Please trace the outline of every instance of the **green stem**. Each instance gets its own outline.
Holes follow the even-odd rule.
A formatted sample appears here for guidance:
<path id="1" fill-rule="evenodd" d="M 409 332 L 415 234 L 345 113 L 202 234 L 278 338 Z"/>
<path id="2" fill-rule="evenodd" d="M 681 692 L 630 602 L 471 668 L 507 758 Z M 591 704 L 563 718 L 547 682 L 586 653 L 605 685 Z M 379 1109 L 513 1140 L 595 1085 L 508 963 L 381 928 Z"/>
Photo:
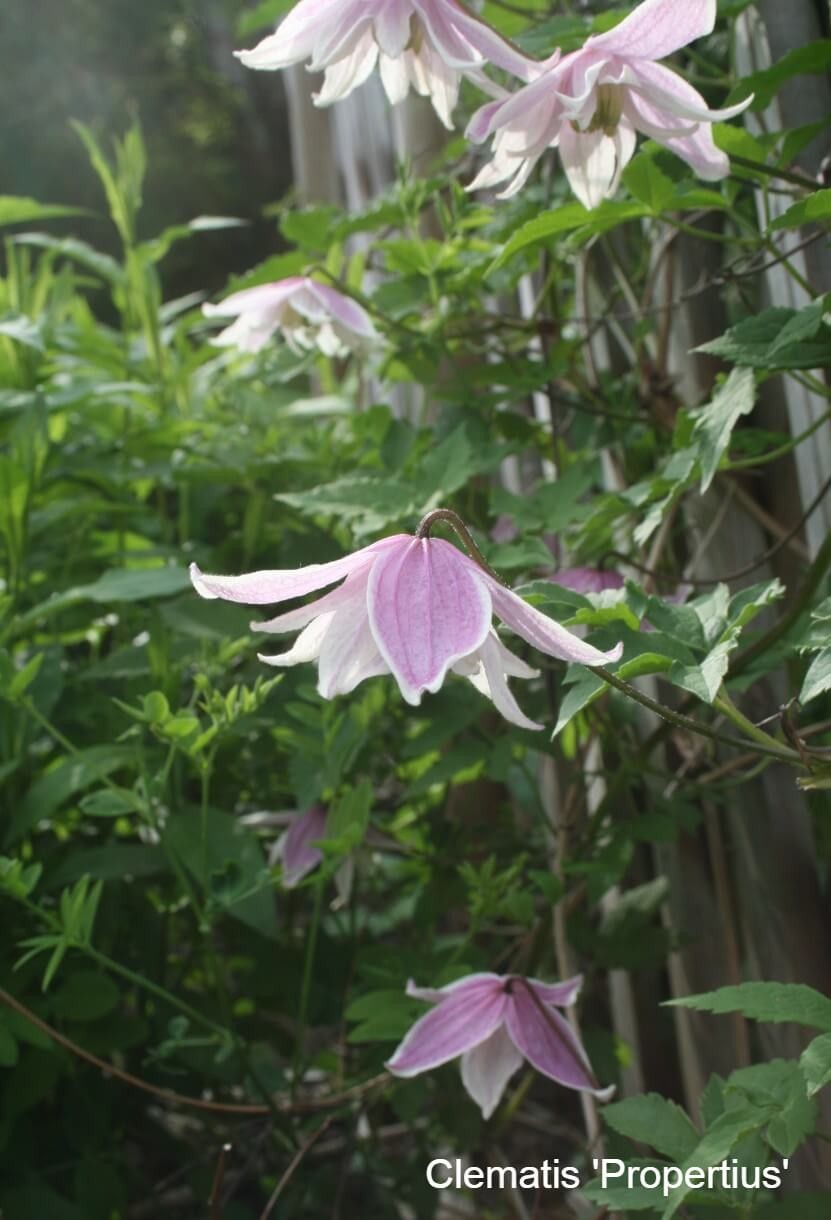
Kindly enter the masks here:
<path id="1" fill-rule="evenodd" d="M 312 977 L 323 904 L 323 897 L 326 880 L 323 876 L 316 882 L 314 905 L 311 924 L 307 939 L 300 998 L 298 1012 L 296 1038 L 291 1088 L 293 1098 L 301 1081 L 304 1056 L 305 1031 Z"/>
<path id="2" fill-rule="evenodd" d="M 644 694 L 631 684 L 602 667 L 589 667 L 594 673 L 611 686 L 656 714 L 671 724 L 710 739 L 718 743 L 776 758 L 802 766 L 802 762 L 798 753 L 784 746 L 763 744 L 751 744 L 748 740 L 732 737 L 693 718 L 674 711 Z"/>
<path id="3" fill-rule="evenodd" d="M 814 192 L 819 191 L 819 182 L 801 174 L 781 168 L 769 166 L 763 163 L 736 154 L 731 152 L 730 157 L 731 164 L 755 171 L 771 177 L 787 181 Z"/>
<path id="4" fill-rule="evenodd" d="M 723 686 L 722 686 L 714 702 L 714 707 L 718 708 L 733 724 L 753 740 L 763 746 L 782 748 L 774 738 L 756 725 L 737 708 L 730 698 Z"/>

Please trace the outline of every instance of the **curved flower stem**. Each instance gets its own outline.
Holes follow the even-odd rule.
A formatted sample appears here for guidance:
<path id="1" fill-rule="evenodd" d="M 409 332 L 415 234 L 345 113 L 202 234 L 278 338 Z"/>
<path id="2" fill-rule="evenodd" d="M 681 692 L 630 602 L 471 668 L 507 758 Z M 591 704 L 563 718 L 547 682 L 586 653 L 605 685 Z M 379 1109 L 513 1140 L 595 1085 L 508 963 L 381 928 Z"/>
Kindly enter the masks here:
<path id="1" fill-rule="evenodd" d="M 764 743 L 757 741 L 755 725 L 753 740 L 757 743 L 752 745 L 749 740 L 727 735 L 693 718 L 674 711 L 644 694 L 634 686 L 603 667 L 588 667 L 599 677 L 611 686 L 656 714 L 669 723 L 720 743 L 745 751 L 749 750 L 801 766 L 804 765 L 798 753 L 786 746 L 781 746 L 766 734 L 761 734 L 765 739 Z M 720 708 L 726 714 L 725 708 Z"/>
<path id="2" fill-rule="evenodd" d="M 304 1038 L 310 991 L 319 930 L 322 914 L 325 879 L 321 877 L 316 883 L 312 918 L 307 940 L 298 1013 L 293 1069 L 291 1084 L 292 1100 L 301 1080 L 304 1053 Z"/>
<path id="3" fill-rule="evenodd" d="M 813 192 L 820 190 L 820 183 L 806 175 L 800 174 L 783 168 L 769 166 L 764 163 L 732 153 L 729 158 L 733 164 L 775 178 L 790 182 Z"/>
<path id="4" fill-rule="evenodd" d="M 763 746 L 779 745 L 774 738 L 756 725 L 739 710 L 732 701 L 722 685 L 713 705 L 720 710 L 732 723 L 754 741 Z"/>
<path id="5" fill-rule="evenodd" d="M 468 551 L 472 559 L 489 575 L 505 587 L 509 586 L 489 564 L 478 547 L 467 527 L 457 513 L 447 508 L 438 508 L 426 514 L 420 522 L 415 535 L 416 539 L 425 539 L 429 537 L 433 527 L 438 521 L 446 521 L 454 530 Z"/>

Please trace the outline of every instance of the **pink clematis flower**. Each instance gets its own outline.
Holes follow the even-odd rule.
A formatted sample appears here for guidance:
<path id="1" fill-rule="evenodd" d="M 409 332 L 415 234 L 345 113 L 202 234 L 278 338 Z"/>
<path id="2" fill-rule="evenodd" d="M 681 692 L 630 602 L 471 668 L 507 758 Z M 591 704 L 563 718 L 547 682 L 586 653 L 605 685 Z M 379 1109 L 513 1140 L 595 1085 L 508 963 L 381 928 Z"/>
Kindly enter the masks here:
<path id="1" fill-rule="evenodd" d="M 556 584 L 581 594 L 592 593 L 598 593 L 611 589 L 618 589 L 623 588 L 625 582 L 623 576 L 618 572 L 587 567 L 562 568 L 550 575 L 549 579 Z"/>
<path id="2" fill-rule="evenodd" d="M 280 69 L 308 59 L 310 72 L 326 71 L 322 88 L 313 98 L 318 106 L 326 106 L 345 97 L 368 78 L 379 61 L 382 82 L 391 104 L 406 98 L 410 88 L 429 99 L 445 127 L 452 128 L 451 113 L 457 100 L 461 76 L 472 75 L 481 83 L 487 83 L 481 68 L 489 61 L 527 80 L 533 63 L 455 0 L 300 0 L 277 28 L 254 49 L 236 53 L 246 66 L 257 69 Z"/>
<path id="3" fill-rule="evenodd" d="M 368 677 L 392 673 L 407 703 L 418 706 L 424 691 L 437 692 L 449 670 L 468 677 L 510 722 L 527 729 L 542 729 L 523 714 L 506 683 L 508 675 L 531 679 L 538 673 L 506 648 L 490 625 L 494 613 L 523 639 L 549 656 L 586 665 L 600 665 L 620 658 L 622 645 L 606 653 L 581 640 L 524 601 L 450 543 L 440 539 L 400 534 L 381 540 L 336 561 L 292 570 L 263 570 L 240 576 L 204 575 L 195 564 L 190 567 L 193 584 L 201 596 L 251 604 L 269 604 L 296 598 L 343 580 L 342 585 L 315 601 L 265 622 L 251 623 L 252 630 L 279 633 L 302 629 L 291 650 L 259 659 L 279 667 L 317 659 L 319 667 L 318 691 L 325 698 L 347 693 Z"/>
<path id="4" fill-rule="evenodd" d="M 318 867 L 324 856 L 314 844 L 318 841 L 326 838 L 327 811 L 321 806 L 317 805 L 304 812 L 294 815 L 288 829 L 275 844 L 268 862 L 273 864 L 279 859 L 282 863 L 282 884 L 289 889 L 296 887 L 304 877 Z"/>
<path id="5" fill-rule="evenodd" d="M 470 975 L 440 989 L 425 989 L 408 982 L 407 994 L 437 1005 L 416 1022 L 385 1066 L 396 1076 L 412 1077 L 461 1056 L 462 1081 L 468 1093 L 481 1108 L 484 1119 L 489 1118 L 498 1104 L 509 1080 L 526 1059 L 536 1070 L 567 1087 L 591 1092 L 605 1102 L 615 1090 L 599 1088 L 585 1052 L 572 1029 L 556 1009 L 573 1004 L 583 982 L 580 976 L 553 985 L 515 976 L 481 973 Z"/>
<path id="6" fill-rule="evenodd" d="M 256 286 L 233 294 L 217 305 L 203 304 L 203 313 L 208 317 L 236 317 L 234 321 L 211 340 L 217 346 L 235 346 L 252 353 L 260 350 L 278 329 L 292 349 L 298 355 L 315 347 L 328 356 L 343 356 L 350 350 L 363 351 L 378 341 L 379 335 L 366 312 L 353 300 L 330 286 L 305 277 L 291 277 L 283 280 Z"/>
<path id="7" fill-rule="evenodd" d="M 616 191 L 621 172 L 634 154 L 637 131 L 659 142 L 680 156 L 704 180 L 718 180 L 729 173 L 729 158 L 713 144 L 711 123 L 737 116 L 752 100 L 720 110 L 709 110 L 700 94 L 675 72 L 657 62 L 714 29 L 717 0 L 645 0 L 618 25 L 605 33 L 590 37 L 580 50 L 546 62 L 532 81 L 506 100 L 493 101 L 475 112 L 466 135 L 477 143 L 493 137 L 493 158 L 469 186 L 470 191 L 507 182 L 499 197 L 504 199 L 520 191 L 542 153 L 556 146 L 574 194 L 589 209 Z"/>

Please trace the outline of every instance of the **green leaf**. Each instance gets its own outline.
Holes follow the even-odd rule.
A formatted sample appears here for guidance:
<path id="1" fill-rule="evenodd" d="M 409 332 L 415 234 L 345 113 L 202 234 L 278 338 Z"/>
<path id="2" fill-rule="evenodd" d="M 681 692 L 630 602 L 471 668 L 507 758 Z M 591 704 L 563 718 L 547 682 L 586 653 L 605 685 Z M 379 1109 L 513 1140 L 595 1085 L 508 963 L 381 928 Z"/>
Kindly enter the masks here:
<path id="1" fill-rule="evenodd" d="M 65 758 L 38 778 L 14 811 L 6 835 L 7 841 L 14 841 L 38 823 L 46 820 L 73 796 L 117 769 L 130 765 L 135 760 L 132 747 L 112 745 L 97 745 Z"/>
<path id="2" fill-rule="evenodd" d="M 14 1067 L 18 1060 L 19 1054 L 18 1045 L 17 1041 L 11 1032 L 2 1024 L 0 1024 L 0 1068 L 5 1068 Z"/>
<path id="3" fill-rule="evenodd" d="M 652 215 L 660 215 L 675 195 L 675 184 L 656 164 L 654 158 L 646 153 L 640 152 L 624 170 L 622 177 L 625 185 L 632 195 L 646 206 Z"/>
<path id="4" fill-rule="evenodd" d="M 504 266 L 518 252 L 543 244 L 549 239 L 579 229 L 585 229 L 589 236 L 600 234 L 627 220 L 640 218 L 649 215 L 649 208 L 640 202 L 604 200 L 599 207 L 592 211 L 585 208 L 579 203 L 571 202 L 538 216 L 522 225 L 512 236 L 488 269 L 487 275 Z"/>
<path id="5" fill-rule="evenodd" d="M 373 791 L 371 783 L 365 779 L 356 788 L 348 790 L 336 800 L 330 808 L 327 820 L 326 833 L 326 841 L 336 841 L 341 852 L 346 852 L 355 848 L 362 842 L 369 825 L 369 817 L 373 802 Z"/>
<path id="6" fill-rule="evenodd" d="M 824 1034 L 813 1040 L 803 1053 L 800 1059 L 800 1066 L 806 1080 L 809 1097 L 814 1095 L 831 1082 L 831 1034 Z"/>
<path id="7" fill-rule="evenodd" d="M 683 1162 L 697 1146 L 700 1138 L 695 1126 L 680 1106 L 656 1094 L 648 1093 L 606 1106 L 602 1110 L 603 1119 L 614 1130 L 631 1139 L 647 1144 L 663 1155 L 676 1162 Z"/>
<path id="8" fill-rule="evenodd" d="M 557 722 L 552 734 L 552 740 L 557 737 L 560 733 L 577 714 L 592 703 L 607 688 L 607 684 L 601 678 L 587 670 L 583 669 L 581 675 L 574 684 L 569 687 L 560 705 Z"/>
<path id="9" fill-rule="evenodd" d="M 89 816 L 106 818 L 123 816 L 128 814 L 145 812 L 145 805 L 141 798 L 135 793 L 126 789 L 119 788 L 111 789 L 106 788 L 86 796 L 78 803 L 81 810 Z"/>
<path id="10" fill-rule="evenodd" d="M 399 1041 L 412 1025 L 425 1011 L 423 1003 L 407 995 L 405 991 L 384 989 L 368 993 L 355 1000 L 346 1008 L 345 1019 L 359 1023 L 348 1035 L 347 1042 L 355 1044 L 383 1041 Z"/>
<path id="11" fill-rule="evenodd" d="M 711 484 L 721 459 L 728 447 L 733 429 L 741 416 L 749 414 L 755 405 L 756 395 L 755 379 L 751 369 L 740 367 L 732 370 L 726 380 L 718 389 L 709 403 L 696 413 L 693 437 L 701 468 L 701 478 L 700 489 L 703 494 Z"/>
<path id="12" fill-rule="evenodd" d="M 667 1005 L 717 1013 L 739 1012 L 751 1019 L 774 1023 L 791 1022 L 831 1032 L 831 1000 L 806 985 L 771 982 L 748 982 L 714 991 L 667 1001 Z"/>
<path id="13" fill-rule="evenodd" d="M 810 223 L 826 223 L 831 222 L 831 189 L 822 189 L 795 203 L 789 207 L 785 213 L 774 220 L 770 227 L 771 231 L 785 229 L 797 228 Z"/>
<path id="14" fill-rule="evenodd" d="M 77 970 L 68 975 L 54 996 L 53 1002 L 56 1013 L 67 1020 L 80 1021 L 95 1021 L 115 1009 L 120 1001 L 120 993 L 118 987 L 108 976 L 92 970 Z"/>
<path id="15" fill-rule="evenodd" d="M 20 196 L 1 195 L 0 200 L 0 226 L 22 223 L 83 214 L 87 210 L 63 205 L 44 204 L 32 198 Z"/>
<path id="16" fill-rule="evenodd" d="M 806 703 L 811 700 L 831 689 L 831 648 L 826 648 L 819 652 L 813 659 L 805 676 L 799 696 L 801 702 Z"/>
<path id="17" fill-rule="evenodd" d="M 783 307 L 775 307 L 745 319 L 729 329 L 720 337 L 702 345 L 696 350 L 720 356 L 739 365 L 770 371 L 784 368 L 809 369 L 827 364 L 831 355 L 831 329 L 823 323 L 825 307 L 823 300 L 818 300 L 798 311 Z"/>
<path id="18" fill-rule="evenodd" d="M 278 930 L 268 872 L 261 845 L 255 834 L 230 815 L 208 807 L 204 813 L 200 810 L 183 811 L 170 818 L 161 834 L 165 850 L 173 853 L 188 872 L 193 875 L 214 903 L 218 913 L 226 912 L 268 938 L 276 938 Z"/>
<path id="19" fill-rule="evenodd" d="M 826 72 L 831 65 L 831 39 L 817 39 L 787 53 L 770 67 L 742 77 L 730 94 L 725 104 L 731 105 L 753 94 L 753 99 L 750 110 L 759 111 L 766 109 L 784 83 L 796 76 Z"/>

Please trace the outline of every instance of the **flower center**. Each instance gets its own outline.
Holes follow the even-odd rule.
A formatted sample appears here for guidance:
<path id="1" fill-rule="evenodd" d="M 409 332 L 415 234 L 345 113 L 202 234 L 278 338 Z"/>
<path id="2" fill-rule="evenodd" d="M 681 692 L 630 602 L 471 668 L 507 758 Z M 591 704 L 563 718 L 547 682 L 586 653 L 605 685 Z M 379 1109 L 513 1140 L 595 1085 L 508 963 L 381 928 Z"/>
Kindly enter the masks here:
<path id="1" fill-rule="evenodd" d="M 596 108 L 586 131 L 593 132 L 601 130 L 608 136 L 614 136 L 622 114 L 624 98 L 623 91 L 619 85 L 613 84 L 601 84 L 596 91 Z"/>
<path id="2" fill-rule="evenodd" d="M 417 14 L 413 13 L 410 19 L 410 38 L 405 49 L 417 56 L 421 50 L 424 42 L 424 29 L 422 24 L 419 19 Z"/>

